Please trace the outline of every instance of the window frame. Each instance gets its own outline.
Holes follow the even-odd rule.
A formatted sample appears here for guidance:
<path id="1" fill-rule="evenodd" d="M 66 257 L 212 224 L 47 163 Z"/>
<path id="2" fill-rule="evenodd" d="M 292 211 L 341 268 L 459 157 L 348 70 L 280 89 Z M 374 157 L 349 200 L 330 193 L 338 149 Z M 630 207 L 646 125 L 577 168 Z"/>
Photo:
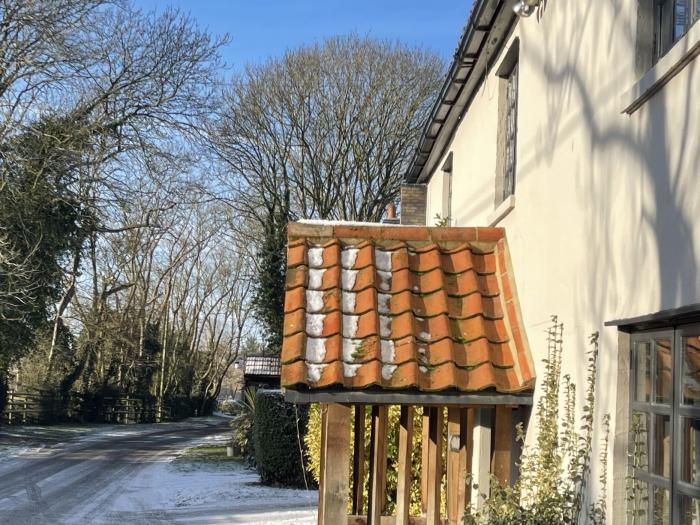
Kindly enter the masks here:
<path id="1" fill-rule="evenodd" d="M 654 54 L 652 63 L 655 63 L 667 53 L 684 36 L 688 33 L 690 29 L 700 18 L 700 2 L 697 0 L 653 0 L 654 20 Z M 675 32 L 678 26 L 677 13 L 676 9 L 681 1 L 685 7 L 683 26 L 681 33 Z"/>
<path id="2" fill-rule="evenodd" d="M 681 426 L 683 417 L 700 419 L 700 405 L 689 406 L 682 403 L 682 396 L 684 348 L 684 338 L 692 336 L 700 336 L 700 323 L 693 322 L 685 324 L 673 325 L 651 329 L 635 330 L 630 333 L 629 347 L 628 432 L 627 452 L 630 456 L 632 441 L 631 436 L 635 413 L 641 413 L 650 415 L 647 431 L 647 470 L 635 469 L 628 461 L 627 468 L 631 477 L 647 484 L 647 523 L 653 523 L 655 498 L 653 489 L 661 488 L 669 491 L 669 513 L 670 523 L 680 523 L 681 513 L 681 499 L 685 496 L 700 499 L 700 486 L 681 480 L 682 455 Z M 657 353 L 655 349 L 655 341 L 668 339 L 671 344 L 672 373 L 671 378 L 671 398 L 669 403 L 658 403 L 656 399 L 657 389 Z M 670 478 L 655 473 L 656 447 L 656 419 L 658 415 L 670 417 Z M 637 353 L 640 343 L 648 343 L 651 356 L 649 364 L 651 384 L 648 403 L 636 400 L 637 382 L 639 378 Z M 628 508 L 625 515 L 629 516 Z"/>

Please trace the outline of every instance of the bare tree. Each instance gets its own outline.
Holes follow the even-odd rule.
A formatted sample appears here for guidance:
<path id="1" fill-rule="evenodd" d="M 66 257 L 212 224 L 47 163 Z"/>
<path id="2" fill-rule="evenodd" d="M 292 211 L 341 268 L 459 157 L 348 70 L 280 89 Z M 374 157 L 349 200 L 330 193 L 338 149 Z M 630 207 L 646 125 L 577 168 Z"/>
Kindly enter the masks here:
<path id="1" fill-rule="evenodd" d="M 293 217 L 356 220 L 379 220 L 388 204 L 396 199 L 402 175 L 442 78 L 442 61 L 433 54 L 401 45 L 354 36 L 332 38 L 321 44 L 288 52 L 282 57 L 258 66 L 250 66 L 225 92 L 224 101 L 210 130 L 212 148 L 225 168 L 225 180 L 232 195 L 245 195 L 235 202 L 241 212 L 259 219 L 281 210 Z"/>

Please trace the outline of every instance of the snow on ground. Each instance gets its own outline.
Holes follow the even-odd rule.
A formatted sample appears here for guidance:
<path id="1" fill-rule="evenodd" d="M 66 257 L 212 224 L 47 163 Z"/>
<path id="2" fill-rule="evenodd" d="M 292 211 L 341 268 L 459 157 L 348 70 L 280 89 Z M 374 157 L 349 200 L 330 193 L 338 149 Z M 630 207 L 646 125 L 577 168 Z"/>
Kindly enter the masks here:
<path id="1" fill-rule="evenodd" d="M 269 487 L 261 484 L 257 473 L 236 462 L 213 463 L 190 462 L 181 456 L 186 449 L 181 450 L 179 456 L 169 456 L 142 469 L 137 477 L 127 484 L 110 507 L 110 515 L 127 516 L 129 512 L 138 511 L 139 518 L 148 515 L 166 517 L 168 521 L 187 523 L 267 525 L 279 524 L 288 525 L 311 525 L 316 523 L 318 491 Z M 223 444 L 227 439 L 227 435 L 218 435 L 192 441 L 188 446 Z"/>

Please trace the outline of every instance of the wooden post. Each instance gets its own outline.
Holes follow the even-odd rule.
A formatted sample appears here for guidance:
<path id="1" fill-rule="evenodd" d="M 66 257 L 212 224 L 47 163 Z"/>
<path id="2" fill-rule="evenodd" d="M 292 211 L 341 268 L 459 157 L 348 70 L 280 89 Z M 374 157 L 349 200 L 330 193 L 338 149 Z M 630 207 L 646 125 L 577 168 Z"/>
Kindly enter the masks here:
<path id="1" fill-rule="evenodd" d="M 493 458 L 492 472 L 496 480 L 502 485 L 509 485 L 511 481 L 511 451 L 513 443 L 512 407 L 500 406 L 495 409 L 495 438 Z"/>
<path id="2" fill-rule="evenodd" d="M 430 407 L 424 406 L 422 410 L 422 427 L 421 450 L 421 510 L 424 515 L 427 511 L 428 478 L 429 462 L 428 448 L 429 436 Z"/>
<path id="3" fill-rule="evenodd" d="M 467 470 L 467 408 L 448 408 L 448 417 L 447 468 L 447 512 L 449 525 L 462 525 L 466 508 Z"/>
<path id="4" fill-rule="evenodd" d="M 384 405 L 373 405 L 372 410 L 371 439 L 369 488 L 368 491 L 369 495 L 367 521 L 367 525 L 380 525 L 385 496 L 386 474 L 386 469 L 387 459 L 386 450 L 388 406 Z"/>
<path id="5" fill-rule="evenodd" d="M 364 437 L 365 431 L 365 405 L 355 405 L 354 424 L 353 474 L 353 496 L 352 511 L 353 515 L 358 515 L 362 514 L 365 494 L 364 489 L 365 459 L 365 441 Z"/>
<path id="6" fill-rule="evenodd" d="M 440 497 L 441 489 L 442 467 L 442 446 L 443 424 L 443 407 L 431 407 L 429 414 L 429 431 L 428 450 L 429 462 L 427 475 L 428 479 L 427 508 L 426 525 L 441 525 L 440 512 L 441 501 Z"/>
<path id="7" fill-rule="evenodd" d="M 491 444 L 492 416 L 492 409 L 484 408 L 475 409 L 474 416 L 473 446 L 472 469 L 473 477 L 472 481 L 479 486 L 472 490 L 470 501 L 474 509 L 481 510 L 484 506 L 485 501 L 483 495 L 488 496 L 490 492 L 490 466 Z"/>
<path id="8" fill-rule="evenodd" d="M 349 486 L 348 478 L 349 470 L 350 424 L 351 411 L 349 407 L 337 404 L 327 404 L 322 430 L 322 456 L 321 487 L 319 509 L 319 525 L 334 525 L 347 522 L 347 506 Z"/>
<path id="9" fill-rule="evenodd" d="M 319 492 L 318 515 L 318 520 L 317 518 L 318 525 L 322 525 L 324 512 L 323 509 L 324 500 L 323 496 L 324 492 L 324 478 L 323 474 L 325 468 L 326 452 L 325 448 L 328 405 L 326 404 L 320 404 L 321 422 L 321 436 L 320 459 L 320 467 Z"/>
<path id="10" fill-rule="evenodd" d="M 409 525 L 409 520 L 411 482 L 411 461 L 413 430 L 413 422 L 414 410 L 412 406 L 401 406 L 399 434 L 398 464 L 397 481 L 396 512 L 396 525 Z"/>

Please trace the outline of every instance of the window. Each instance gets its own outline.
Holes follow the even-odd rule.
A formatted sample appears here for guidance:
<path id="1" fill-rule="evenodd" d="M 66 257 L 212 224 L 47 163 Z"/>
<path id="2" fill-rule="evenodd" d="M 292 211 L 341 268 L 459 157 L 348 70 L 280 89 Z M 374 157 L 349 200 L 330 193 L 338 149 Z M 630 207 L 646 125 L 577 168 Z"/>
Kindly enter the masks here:
<path id="1" fill-rule="evenodd" d="M 628 448 L 628 524 L 667 524 L 700 525 L 700 325 L 687 325 L 678 328 L 634 333 L 631 338 L 630 373 L 630 414 Z"/>
<path id="2" fill-rule="evenodd" d="M 506 79 L 505 139 L 504 174 L 503 195 L 501 200 L 505 200 L 509 196 L 514 194 L 515 188 L 516 155 L 517 135 L 517 109 L 518 87 L 518 63 L 516 62 Z"/>
<path id="3" fill-rule="evenodd" d="M 453 155 L 450 151 L 442 167 L 443 182 L 442 187 L 442 200 L 441 219 L 444 223 L 444 226 L 451 226 L 454 222 L 452 215 L 452 185 L 453 176 L 452 169 Z"/>
<path id="4" fill-rule="evenodd" d="M 655 58 L 657 59 L 666 53 L 678 39 L 680 39 L 700 17 L 700 0 L 655 0 Z"/>
<path id="5" fill-rule="evenodd" d="M 519 48 L 519 42 L 517 38 L 511 45 L 499 67 L 496 74 L 499 78 L 498 133 L 497 141 L 498 147 L 497 151 L 495 201 L 496 208 L 515 192 L 516 178 L 517 146 L 517 122 L 519 66 L 518 62 Z"/>

